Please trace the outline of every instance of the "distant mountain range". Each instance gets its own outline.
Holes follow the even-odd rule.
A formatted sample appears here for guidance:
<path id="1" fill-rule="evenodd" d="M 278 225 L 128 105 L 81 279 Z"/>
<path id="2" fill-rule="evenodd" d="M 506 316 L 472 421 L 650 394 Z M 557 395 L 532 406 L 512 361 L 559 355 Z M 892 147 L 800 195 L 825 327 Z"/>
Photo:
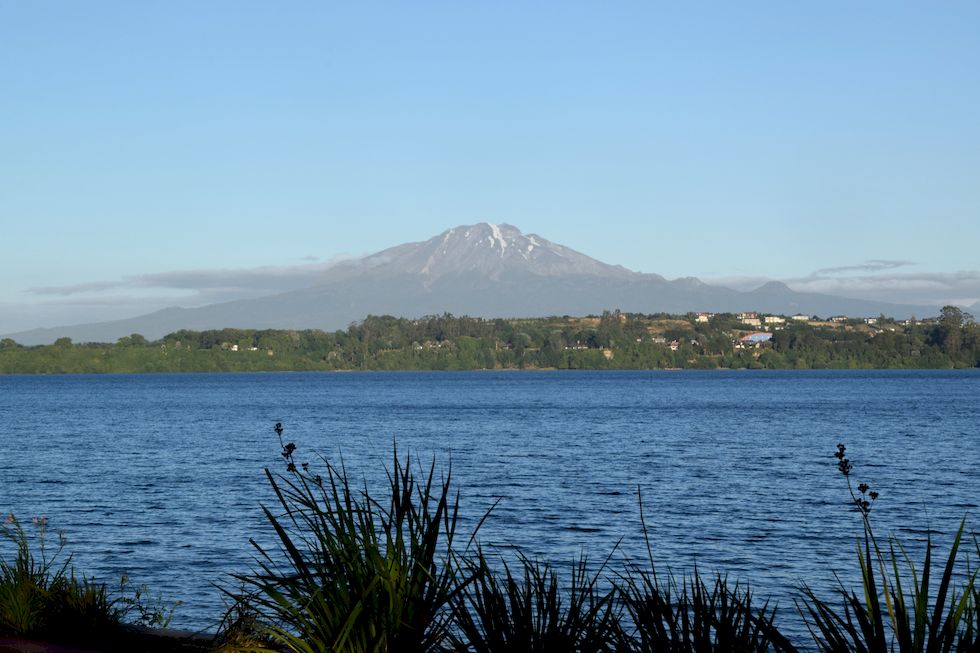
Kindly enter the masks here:
<path id="1" fill-rule="evenodd" d="M 722 312 L 754 311 L 782 314 L 876 316 L 883 314 L 899 318 L 937 315 L 937 307 L 893 304 L 794 291 L 780 282 L 770 282 L 748 293 L 711 285 L 692 277 L 669 280 L 659 275 L 636 272 L 620 266 L 607 264 L 534 234 L 524 234 L 512 225 L 481 224 L 452 228 L 426 241 L 399 245 L 362 258 L 346 261 L 327 270 L 315 285 L 301 290 L 192 308 L 170 308 L 128 319 L 26 331 L 7 335 L 23 345 L 50 343 L 63 336 L 78 342 L 110 342 L 137 332 L 152 340 L 179 329 L 203 330 L 229 327 L 290 329 L 315 328 L 336 331 L 373 313 L 410 317 L 447 313 L 484 317 L 525 317 L 598 314 L 607 309 L 641 313 L 705 311 Z M 971 310 L 980 313 L 980 301 Z"/>

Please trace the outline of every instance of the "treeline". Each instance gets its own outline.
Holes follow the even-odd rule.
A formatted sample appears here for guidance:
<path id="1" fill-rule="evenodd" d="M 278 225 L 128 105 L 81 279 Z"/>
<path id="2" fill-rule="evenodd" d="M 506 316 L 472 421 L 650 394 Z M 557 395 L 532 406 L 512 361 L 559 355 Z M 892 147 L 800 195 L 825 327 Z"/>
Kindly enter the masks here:
<path id="1" fill-rule="evenodd" d="M 546 369 L 689 369 L 954 368 L 980 366 L 980 328 L 969 315 L 948 305 L 937 319 L 907 325 L 880 316 L 874 326 L 857 319 L 842 324 L 792 321 L 772 327 L 770 341 L 744 344 L 740 338 L 758 330 L 730 314 L 718 314 L 701 323 L 693 313 L 685 316 L 628 314 L 615 311 L 585 318 L 487 319 L 441 315 L 414 320 L 374 315 L 342 331 L 229 329 L 175 332 L 153 342 L 136 333 L 112 344 L 74 343 L 65 337 L 51 345 L 24 347 L 9 339 L 0 341 L 0 373 L 15 374 L 255 371 Z"/>

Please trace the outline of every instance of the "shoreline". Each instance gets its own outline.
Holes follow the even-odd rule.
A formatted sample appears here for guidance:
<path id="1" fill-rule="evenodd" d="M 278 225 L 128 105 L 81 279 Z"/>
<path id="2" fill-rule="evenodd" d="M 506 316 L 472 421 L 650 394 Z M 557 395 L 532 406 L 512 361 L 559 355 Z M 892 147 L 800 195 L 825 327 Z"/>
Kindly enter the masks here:
<path id="1" fill-rule="evenodd" d="M 833 367 L 811 368 L 770 368 L 726 367 L 704 368 L 693 367 L 643 368 L 580 368 L 539 367 L 535 368 L 421 369 L 341 369 L 319 370 L 300 369 L 290 370 L 217 370 L 171 371 L 87 372 L 0 372 L 0 378 L 37 377 L 101 377 L 124 376 L 175 376 L 305 374 L 335 374 L 339 375 L 384 374 L 463 374 L 556 372 L 561 373 L 632 373 L 677 372 L 712 373 L 726 372 L 741 373 L 777 373 L 802 374 L 831 372 L 840 373 L 893 372 L 947 372 L 968 373 L 980 371 L 980 367 Z"/>

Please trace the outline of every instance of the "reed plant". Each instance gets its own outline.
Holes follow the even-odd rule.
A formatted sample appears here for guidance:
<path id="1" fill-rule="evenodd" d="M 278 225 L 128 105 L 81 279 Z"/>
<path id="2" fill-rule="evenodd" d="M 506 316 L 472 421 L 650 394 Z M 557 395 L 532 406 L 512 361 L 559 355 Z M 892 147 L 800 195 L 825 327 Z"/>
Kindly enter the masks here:
<path id="1" fill-rule="evenodd" d="M 775 626 L 776 610 L 766 603 L 758 608 L 753 604 L 753 596 L 749 588 L 730 584 L 725 576 L 717 573 L 709 586 L 696 568 L 678 582 L 672 572 L 658 574 L 644 514 L 642 496 L 638 489 L 638 499 L 641 527 L 646 546 L 647 566 L 629 565 L 616 582 L 616 591 L 626 613 L 617 632 L 617 651 L 625 653 L 679 652 L 690 653 L 706 653 L 738 651 L 746 653 L 779 652 L 795 653 L 796 648 Z"/>
<path id="2" fill-rule="evenodd" d="M 500 573 L 492 569 L 481 549 L 474 563 L 473 582 L 465 585 L 457 611 L 457 650 L 478 653 L 546 653 L 554 651 L 574 651 L 580 653 L 602 653 L 614 650 L 615 633 L 620 624 L 614 589 L 600 590 L 600 576 L 605 565 L 594 573 L 590 572 L 585 557 L 574 561 L 567 586 L 560 586 L 559 575 L 550 564 L 533 560 L 522 554 L 518 554 L 519 570 L 516 574 L 504 560 L 499 562 Z"/>
<path id="3" fill-rule="evenodd" d="M 802 588 L 804 599 L 800 608 L 817 648 L 824 653 L 852 651 L 860 653 L 938 653 L 980 651 L 978 604 L 980 597 L 976 571 L 968 568 L 958 587 L 954 580 L 965 529 L 965 520 L 959 525 L 933 596 L 933 561 L 934 545 L 928 536 L 923 564 L 918 567 L 899 541 L 889 537 L 886 552 L 880 546 L 871 522 L 871 510 L 879 495 L 864 483 L 858 484 L 856 493 L 851 480 L 853 465 L 846 455 L 846 447 L 839 443 L 837 452 L 838 468 L 845 478 L 852 501 L 863 521 L 863 544 L 858 546 L 862 591 L 860 595 L 839 584 L 837 594 L 842 603 L 839 608 L 820 598 L 806 584 Z"/>
<path id="4" fill-rule="evenodd" d="M 237 591 L 231 591 L 226 588 L 221 589 L 232 599 L 224 614 L 213 642 L 213 653 L 243 653 L 247 651 L 275 651 L 275 641 L 260 629 L 262 616 L 246 594 L 244 584 Z"/>
<path id="5" fill-rule="evenodd" d="M 13 550 L 12 560 L 0 555 L 0 635 L 41 638 L 53 641 L 71 640 L 75 644 L 98 641 L 112 634 L 119 625 L 120 615 L 114 600 L 109 597 L 106 586 L 91 579 L 76 577 L 71 565 L 71 557 L 63 555 L 66 540 L 62 532 L 57 533 L 57 545 L 50 544 L 46 517 L 35 517 L 28 529 L 11 513 L 4 520 L 0 532 Z"/>
<path id="6" fill-rule="evenodd" d="M 583 558 L 575 561 L 567 580 L 550 564 L 517 553 L 517 563 L 490 559 L 480 547 L 470 548 L 482 519 L 462 551 L 455 546 L 460 497 L 450 489 L 451 474 L 437 481 L 434 464 L 415 473 L 411 457 L 400 459 L 395 449 L 384 492 L 375 495 L 351 482 L 344 467 L 324 462 L 323 477 L 295 459 L 296 445 L 283 441 L 281 424 L 276 425 L 286 472 L 265 472 L 276 499 L 275 508 L 262 508 L 275 536 L 275 546 L 263 547 L 253 541 L 257 554 L 254 572 L 235 577 L 243 585 L 224 651 L 284 650 L 305 653 L 486 653 L 509 652 L 642 653 L 663 651 L 693 653 L 796 653 L 799 642 L 789 640 L 776 625 L 776 609 L 756 602 L 750 589 L 719 574 L 705 578 L 697 570 L 680 578 L 657 570 L 640 496 L 640 523 L 646 546 L 647 564 L 628 564 L 622 573 L 607 573 L 610 558 L 592 572 Z M 934 589 L 933 542 L 927 539 L 924 563 L 919 566 L 896 539 L 881 547 L 869 518 L 879 494 L 865 484 L 852 486 L 850 464 L 842 444 L 837 451 L 838 466 L 865 527 L 859 547 L 860 592 L 837 588 L 840 606 L 803 585 L 797 606 L 813 640 L 809 643 L 822 653 L 980 653 L 980 588 L 975 570 L 962 573 L 962 550 L 967 547 L 965 521 L 961 523 Z M 980 542 L 972 541 L 980 559 Z"/>
<path id="7" fill-rule="evenodd" d="M 122 575 L 118 589 L 116 603 L 120 617 L 127 622 L 150 628 L 165 628 L 169 627 L 178 608 L 182 605 L 182 601 L 167 601 L 160 595 L 152 596 L 148 584 L 137 585 L 133 584 L 128 576 Z"/>
<path id="8" fill-rule="evenodd" d="M 651 570 L 633 570 L 624 577 L 619 592 L 632 626 L 632 632 L 621 630 L 617 651 L 641 653 L 665 651 L 698 653 L 737 651 L 750 652 L 781 651 L 794 652 L 797 648 L 779 632 L 775 625 L 775 610 L 769 610 L 768 603 L 757 609 L 753 604 L 751 591 L 736 584 L 730 585 L 726 577 L 717 574 L 709 586 L 696 569 L 679 583 L 671 573 L 662 578 Z"/>
<path id="9" fill-rule="evenodd" d="M 401 462 L 396 449 L 388 475 L 387 492 L 382 501 L 371 495 L 367 486 L 357 491 L 342 465 L 337 468 L 324 459 L 325 475 L 313 474 L 308 464 L 296 465 L 294 444 L 283 442 L 281 424 L 275 425 L 286 466 L 286 474 L 265 473 L 278 501 L 277 509 L 262 508 L 276 536 L 277 546 L 271 550 L 251 541 L 257 552 L 255 573 L 236 576 L 246 587 L 247 597 L 261 615 L 257 629 L 286 650 L 307 653 L 427 652 L 440 650 L 450 639 L 457 597 L 468 581 L 454 550 L 460 497 L 451 491 L 451 471 L 440 481 L 436 481 L 435 462 L 417 481 L 409 455 Z"/>

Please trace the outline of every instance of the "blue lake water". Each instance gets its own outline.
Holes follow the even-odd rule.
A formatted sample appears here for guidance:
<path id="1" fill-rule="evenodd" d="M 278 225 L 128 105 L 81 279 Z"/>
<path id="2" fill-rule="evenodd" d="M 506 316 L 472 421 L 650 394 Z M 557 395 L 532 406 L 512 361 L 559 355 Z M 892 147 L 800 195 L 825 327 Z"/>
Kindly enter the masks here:
<path id="1" fill-rule="evenodd" d="M 350 476 L 382 483 L 393 442 L 427 464 L 434 455 L 441 470 L 449 464 L 461 495 L 464 533 L 497 498 L 501 501 L 479 535 L 484 546 L 515 547 L 563 566 L 583 552 L 598 563 L 619 543 L 614 560 L 645 555 L 636 492 L 641 489 L 656 562 L 661 568 L 719 570 L 777 601 L 783 613 L 792 613 L 796 586 L 805 581 L 818 588 L 831 588 L 835 569 L 846 580 L 856 575 L 854 545 L 861 528 L 832 455 L 842 441 L 855 465 L 854 477 L 882 492 L 872 516 L 880 532 L 895 532 L 915 550 L 929 531 L 942 546 L 964 516 L 976 530 L 980 495 L 980 374 L 976 371 L 877 371 L 689 372 L 532 372 L 61 376 L 0 376 L 0 510 L 25 519 L 41 514 L 67 535 L 77 570 L 113 584 L 124 573 L 167 598 L 182 600 L 174 626 L 212 629 L 223 608 L 216 584 L 228 585 L 228 573 L 248 570 L 252 555 L 249 539 L 269 540 L 259 505 L 273 501 L 262 469 L 283 467 L 273 425 L 281 420 L 300 460 L 343 459 Z"/>

